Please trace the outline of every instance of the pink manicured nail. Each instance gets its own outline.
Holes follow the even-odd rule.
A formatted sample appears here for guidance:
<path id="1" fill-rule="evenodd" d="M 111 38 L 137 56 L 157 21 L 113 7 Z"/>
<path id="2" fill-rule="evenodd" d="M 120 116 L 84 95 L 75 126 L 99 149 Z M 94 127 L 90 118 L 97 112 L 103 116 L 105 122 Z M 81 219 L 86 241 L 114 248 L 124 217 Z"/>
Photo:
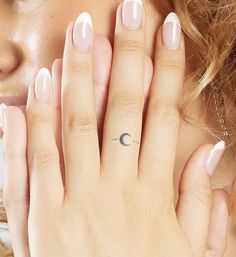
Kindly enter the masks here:
<path id="1" fill-rule="evenodd" d="M 216 167 L 220 160 L 224 152 L 225 147 L 225 143 L 224 141 L 220 141 L 214 146 L 213 147 L 207 155 L 206 168 L 209 175 L 210 176 L 212 176 L 214 172 Z"/>
<path id="2" fill-rule="evenodd" d="M 4 112 L 7 108 L 7 106 L 6 105 L 2 103 L 0 106 L 0 126 L 4 132 Z"/>
<path id="3" fill-rule="evenodd" d="M 143 18 L 143 9 L 142 0 L 124 0 L 122 10 L 122 19 L 124 26 L 130 30 L 135 30 L 139 28 L 141 26 Z"/>
<path id="4" fill-rule="evenodd" d="M 75 23 L 73 33 L 73 41 L 75 45 L 79 52 L 84 53 L 88 52 L 90 48 L 92 43 L 93 33 L 93 29 L 91 16 L 86 12 L 82 12 L 78 17 Z"/>
<path id="5" fill-rule="evenodd" d="M 164 22 L 162 35 L 164 46 L 169 50 L 178 50 L 180 46 L 181 38 L 181 27 L 180 22 L 178 17 L 175 13 L 171 12 L 166 18 Z"/>
<path id="6" fill-rule="evenodd" d="M 49 102 L 51 90 L 51 77 L 50 73 L 47 68 L 44 68 L 40 69 L 37 75 L 35 83 L 35 95 L 38 102 L 44 104 Z"/>

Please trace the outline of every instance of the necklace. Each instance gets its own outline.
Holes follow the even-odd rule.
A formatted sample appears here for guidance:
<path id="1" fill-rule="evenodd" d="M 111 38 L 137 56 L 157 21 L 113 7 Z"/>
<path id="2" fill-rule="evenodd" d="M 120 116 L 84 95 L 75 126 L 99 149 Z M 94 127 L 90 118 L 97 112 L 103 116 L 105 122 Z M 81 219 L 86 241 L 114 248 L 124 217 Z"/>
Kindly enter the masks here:
<path id="1" fill-rule="evenodd" d="M 226 125 L 225 112 L 226 114 L 225 105 L 225 104 L 223 92 L 220 88 L 216 87 L 213 87 L 214 93 L 214 101 L 217 117 L 219 123 L 222 131 L 224 141 L 227 142 L 231 141 L 230 140 L 230 132 Z"/>

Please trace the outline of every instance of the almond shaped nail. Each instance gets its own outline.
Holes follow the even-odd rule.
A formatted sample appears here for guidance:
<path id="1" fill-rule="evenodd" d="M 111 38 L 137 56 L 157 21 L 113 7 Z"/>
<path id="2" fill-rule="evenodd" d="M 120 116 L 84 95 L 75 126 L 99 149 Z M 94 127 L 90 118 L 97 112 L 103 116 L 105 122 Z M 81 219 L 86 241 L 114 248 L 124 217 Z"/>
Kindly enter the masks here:
<path id="1" fill-rule="evenodd" d="M 90 48 L 92 43 L 93 33 L 93 28 L 91 16 L 86 12 L 82 12 L 78 17 L 75 23 L 73 33 L 73 40 L 74 44 L 78 50 L 79 52 L 84 53 L 88 52 Z"/>
<path id="2" fill-rule="evenodd" d="M 180 21 L 177 15 L 173 12 L 166 17 L 163 26 L 162 36 L 164 45 L 167 50 L 175 51 L 179 49 L 181 40 L 181 26 Z"/>
<path id="3" fill-rule="evenodd" d="M 35 96 L 38 102 L 42 104 L 45 104 L 49 102 L 51 91 L 51 76 L 49 71 L 47 68 L 43 68 L 41 69 L 40 69 L 37 75 L 35 82 Z"/>
<path id="4" fill-rule="evenodd" d="M 208 173 L 209 176 L 212 176 L 223 154 L 225 149 L 225 143 L 222 139 L 222 141 L 220 141 L 216 144 L 214 145 L 210 151 L 207 156 L 206 165 L 206 169 Z"/>
<path id="5" fill-rule="evenodd" d="M 142 0 L 124 0 L 122 8 L 122 20 L 123 24 L 127 29 L 132 30 L 136 30 L 141 26 L 143 19 L 143 7 Z"/>

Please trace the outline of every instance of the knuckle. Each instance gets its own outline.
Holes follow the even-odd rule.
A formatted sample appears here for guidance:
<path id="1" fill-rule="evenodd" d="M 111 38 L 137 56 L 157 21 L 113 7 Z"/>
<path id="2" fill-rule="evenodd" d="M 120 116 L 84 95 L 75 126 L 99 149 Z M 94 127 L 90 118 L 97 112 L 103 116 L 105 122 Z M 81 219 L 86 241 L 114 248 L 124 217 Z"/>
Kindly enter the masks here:
<path id="1" fill-rule="evenodd" d="M 116 110 L 124 116 L 129 117 L 135 116 L 141 114 L 143 110 L 144 101 L 144 97 L 136 95 L 131 95 L 123 93 L 122 94 L 118 94 L 114 96 L 111 102 L 111 108 Z"/>
<path id="2" fill-rule="evenodd" d="M 123 205 L 129 206 L 135 203 L 137 198 L 135 192 L 131 186 L 127 183 L 128 184 L 123 183 L 123 184 L 120 188 L 120 193 L 122 201 L 125 204 Z"/>
<path id="3" fill-rule="evenodd" d="M 90 114 L 87 114 L 75 113 L 69 118 L 68 123 L 68 130 L 71 132 L 79 133 L 84 135 L 93 133 L 96 129 L 96 117 Z"/>
<path id="4" fill-rule="evenodd" d="M 190 200 L 191 202 L 193 198 L 194 199 L 202 205 L 206 207 L 210 211 L 211 206 L 212 202 L 212 191 L 209 187 L 199 186 L 198 188 L 194 188 L 187 190 L 182 190 L 181 193 L 191 199 Z"/>
<path id="5" fill-rule="evenodd" d="M 195 194 L 196 199 L 202 204 L 206 207 L 210 209 L 212 201 L 212 191 L 208 188 L 200 188 L 200 190 L 199 188 Z"/>
<path id="6" fill-rule="evenodd" d="M 28 116 L 28 120 L 31 125 L 35 125 L 49 123 L 51 122 L 51 115 L 48 113 L 39 113 L 35 112 L 37 113 L 33 113 Z"/>
<path id="7" fill-rule="evenodd" d="M 120 40 L 117 44 L 117 46 L 118 50 L 125 51 L 141 51 L 143 49 L 143 45 L 140 41 L 136 40 Z"/>
<path id="8" fill-rule="evenodd" d="M 56 165 L 55 164 L 59 163 L 59 159 L 57 155 L 55 153 L 45 152 L 35 152 L 32 157 L 33 165 L 34 168 L 38 169 L 43 169 L 48 167 L 52 167 Z"/>
<path id="9" fill-rule="evenodd" d="M 158 184 L 158 187 L 157 185 L 154 181 L 150 183 L 150 180 L 146 181 L 142 180 L 140 185 L 141 187 L 140 194 L 141 192 L 141 199 L 146 203 L 148 198 L 152 202 L 156 204 L 151 207 L 155 209 L 154 213 L 158 214 L 158 215 L 166 213 L 170 213 L 173 209 L 174 205 L 174 192 L 163 183 L 164 184 Z"/>
<path id="10" fill-rule="evenodd" d="M 179 73 L 183 71 L 183 64 L 180 62 L 176 60 L 171 61 L 169 60 L 167 61 L 160 61 L 158 64 L 158 68 L 161 69 L 166 69 L 166 70 L 175 72 Z"/>
<path id="11" fill-rule="evenodd" d="M 172 101 L 170 102 L 162 100 L 156 100 L 155 102 L 150 105 L 149 113 L 154 114 L 152 115 L 157 115 L 163 122 L 164 123 L 168 125 L 172 125 L 180 120 L 180 113 L 179 109 L 176 104 Z"/>
<path id="12" fill-rule="evenodd" d="M 91 67 L 90 63 L 89 63 L 85 61 L 83 62 L 84 61 L 80 61 L 76 60 L 78 61 L 70 61 L 68 65 L 68 68 L 70 72 L 74 73 L 87 74 L 91 72 Z"/>
<path id="13" fill-rule="evenodd" d="M 173 208 L 174 204 L 173 201 L 173 197 L 169 191 L 163 188 L 161 190 L 161 188 L 157 190 L 151 190 L 151 196 L 156 203 L 156 213 L 160 214 L 165 213 L 170 213 Z"/>

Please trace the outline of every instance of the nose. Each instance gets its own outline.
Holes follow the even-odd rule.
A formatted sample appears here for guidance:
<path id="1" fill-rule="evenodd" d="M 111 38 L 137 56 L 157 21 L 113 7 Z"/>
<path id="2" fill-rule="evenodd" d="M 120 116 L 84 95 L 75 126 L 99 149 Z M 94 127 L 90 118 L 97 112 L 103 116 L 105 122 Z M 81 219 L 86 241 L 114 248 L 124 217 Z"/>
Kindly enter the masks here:
<path id="1" fill-rule="evenodd" d="M 16 70 L 20 63 L 20 57 L 18 52 L 16 48 L 13 44 L 11 44 L 8 42 L 7 44 L 2 42 L 0 42 L 0 79 L 3 79 L 7 77 L 11 74 Z"/>

